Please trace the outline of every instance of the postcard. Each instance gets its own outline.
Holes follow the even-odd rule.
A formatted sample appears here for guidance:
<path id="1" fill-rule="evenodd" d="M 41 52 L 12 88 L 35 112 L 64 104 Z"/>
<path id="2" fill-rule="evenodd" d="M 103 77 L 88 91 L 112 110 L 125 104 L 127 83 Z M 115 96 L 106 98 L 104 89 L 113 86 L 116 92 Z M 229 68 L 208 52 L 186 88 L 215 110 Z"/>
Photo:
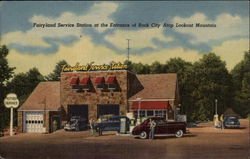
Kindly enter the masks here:
<path id="1" fill-rule="evenodd" d="M 249 1 L 34 1 L 1 1 L 0 6 L 0 159 L 40 158 L 49 159 L 60 158 L 109 159 L 212 159 L 249 159 L 250 79 Z"/>

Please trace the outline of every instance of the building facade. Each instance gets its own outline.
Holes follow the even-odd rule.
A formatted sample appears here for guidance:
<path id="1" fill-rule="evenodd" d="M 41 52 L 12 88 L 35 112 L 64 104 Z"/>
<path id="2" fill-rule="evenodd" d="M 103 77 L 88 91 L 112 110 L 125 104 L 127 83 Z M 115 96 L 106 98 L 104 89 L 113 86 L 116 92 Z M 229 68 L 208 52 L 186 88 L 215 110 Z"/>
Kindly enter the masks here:
<path id="1" fill-rule="evenodd" d="M 41 82 L 35 89 L 30 96 L 18 110 L 18 128 L 23 132 L 39 132 L 46 133 L 53 132 L 55 128 L 60 128 L 73 116 L 80 116 L 88 121 L 90 119 L 97 119 L 104 115 L 126 115 L 131 114 L 136 118 L 151 116 L 163 116 L 174 121 L 176 114 L 176 107 L 179 102 L 179 97 L 177 75 L 175 74 L 156 74 L 138 75 L 126 70 L 114 70 L 110 71 L 96 71 L 74 72 L 62 72 L 61 75 L 60 82 Z"/>

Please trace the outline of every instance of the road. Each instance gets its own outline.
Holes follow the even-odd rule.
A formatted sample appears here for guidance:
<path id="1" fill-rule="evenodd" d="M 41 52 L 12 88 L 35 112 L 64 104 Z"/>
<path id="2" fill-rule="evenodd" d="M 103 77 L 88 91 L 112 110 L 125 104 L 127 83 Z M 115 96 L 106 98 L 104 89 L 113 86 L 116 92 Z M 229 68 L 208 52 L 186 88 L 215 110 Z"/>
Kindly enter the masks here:
<path id="1" fill-rule="evenodd" d="M 247 159 L 250 155 L 249 148 L 250 150 L 249 141 L 249 120 L 241 120 L 241 129 L 227 129 L 221 130 L 212 128 L 212 123 L 204 123 L 195 128 L 189 128 L 191 133 L 181 138 L 169 137 L 159 137 L 154 140 L 146 140 L 136 139 L 130 136 L 118 136 L 113 132 L 105 132 L 103 136 L 94 137 L 90 135 L 90 131 L 74 132 L 65 132 L 61 130 L 51 134 L 30 134 L 24 133 L 13 136 L 12 137 L 8 136 L 0 138 L 0 156 L 5 159 L 25 159 L 29 158 L 44 159 L 65 158 L 70 159 L 80 158 L 87 159 L 166 159 Z"/>

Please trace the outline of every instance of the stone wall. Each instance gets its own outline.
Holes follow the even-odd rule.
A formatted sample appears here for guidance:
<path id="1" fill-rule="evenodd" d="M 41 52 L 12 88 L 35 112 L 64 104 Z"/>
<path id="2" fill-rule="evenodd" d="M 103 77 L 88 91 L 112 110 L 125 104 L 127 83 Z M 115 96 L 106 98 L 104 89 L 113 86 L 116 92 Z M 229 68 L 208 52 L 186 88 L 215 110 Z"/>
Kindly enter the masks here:
<path id="1" fill-rule="evenodd" d="M 91 118 L 96 119 L 97 117 L 97 105 L 100 104 L 116 104 L 120 106 L 120 113 L 121 115 L 125 115 L 127 111 L 127 71 L 96 71 L 94 72 L 62 72 L 61 75 L 61 86 L 60 90 L 61 104 L 64 111 L 68 114 L 68 105 L 75 104 L 84 105 L 82 104 L 87 104 L 88 106 L 89 119 Z M 100 90 L 96 88 L 95 81 L 96 77 L 104 77 L 106 81 L 110 75 L 112 75 L 116 76 L 119 88 L 118 91 L 104 90 Z M 84 91 L 80 92 L 72 89 L 71 85 L 70 84 L 72 77 L 79 77 L 80 80 L 85 77 L 90 77 L 92 88 L 90 91 Z M 63 120 L 67 120 L 67 115 L 63 117 Z"/>
<path id="2" fill-rule="evenodd" d="M 18 126 L 18 132 L 23 132 L 23 112 L 21 111 L 17 111 L 18 115 L 18 124 L 17 122 Z"/>

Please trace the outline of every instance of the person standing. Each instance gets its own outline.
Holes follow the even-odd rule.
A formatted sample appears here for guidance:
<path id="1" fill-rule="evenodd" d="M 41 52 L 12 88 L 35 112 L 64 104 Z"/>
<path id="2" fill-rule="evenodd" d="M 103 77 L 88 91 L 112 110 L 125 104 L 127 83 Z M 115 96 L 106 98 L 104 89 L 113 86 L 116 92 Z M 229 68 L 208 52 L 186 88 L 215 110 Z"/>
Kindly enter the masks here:
<path id="1" fill-rule="evenodd" d="M 94 130 L 94 121 L 92 117 L 89 121 L 91 131 L 91 135 L 94 136 L 95 135 Z"/>
<path id="2" fill-rule="evenodd" d="M 220 117 L 221 127 L 221 129 L 224 129 L 224 117 L 223 113 Z"/>
<path id="3" fill-rule="evenodd" d="M 150 118 L 150 122 L 149 125 L 150 123 L 150 128 L 149 139 L 152 139 L 153 141 L 155 132 L 156 125 L 155 121 L 151 119 Z"/>
<path id="4" fill-rule="evenodd" d="M 53 120 L 53 132 L 55 132 L 57 130 L 58 126 L 57 121 L 55 120 Z"/>

